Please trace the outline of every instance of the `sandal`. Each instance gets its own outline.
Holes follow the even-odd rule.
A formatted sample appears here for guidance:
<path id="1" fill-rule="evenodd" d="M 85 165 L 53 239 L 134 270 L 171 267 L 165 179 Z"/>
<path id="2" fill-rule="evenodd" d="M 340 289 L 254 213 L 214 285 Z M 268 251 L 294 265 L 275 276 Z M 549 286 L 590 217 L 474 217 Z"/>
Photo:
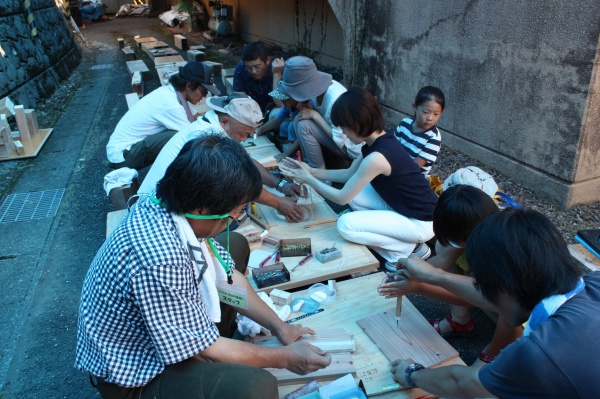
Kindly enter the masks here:
<path id="1" fill-rule="evenodd" d="M 462 325 L 454 321 L 450 312 L 446 315 L 445 319 L 453 330 L 442 334 L 440 327 L 440 324 L 443 319 L 429 320 L 429 322 L 440 335 L 445 338 L 452 337 L 472 337 L 476 335 L 476 332 L 474 320 L 472 319 L 468 322 L 466 324 Z"/>
<path id="2" fill-rule="evenodd" d="M 494 361 L 494 360 L 496 356 L 493 356 L 483 352 L 480 352 L 478 356 L 479 360 L 480 360 L 486 363 L 490 363 L 490 362 Z"/>

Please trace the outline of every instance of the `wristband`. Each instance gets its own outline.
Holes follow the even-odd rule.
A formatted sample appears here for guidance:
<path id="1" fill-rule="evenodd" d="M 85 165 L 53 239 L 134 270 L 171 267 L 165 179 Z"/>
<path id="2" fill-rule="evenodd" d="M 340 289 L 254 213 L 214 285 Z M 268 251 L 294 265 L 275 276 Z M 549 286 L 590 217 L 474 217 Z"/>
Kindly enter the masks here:
<path id="1" fill-rule="evenodd" d="M 407 383 L 409 387 L 416 387 L 416 384 L 414 384 L 411 378 L 412 373 L 416 371 L 422 370 L 425 368 L 422 364 L 418 363 L 413 363 L 406 368 L 405 372 L 405 376 Z"/>
<path id="2" fill-rule="evenodd" d="M 281 179 L 277 185 L 276 190 L 280 192 L 282 192 L 282 187 L 289 182 L 285 179 Z"/>

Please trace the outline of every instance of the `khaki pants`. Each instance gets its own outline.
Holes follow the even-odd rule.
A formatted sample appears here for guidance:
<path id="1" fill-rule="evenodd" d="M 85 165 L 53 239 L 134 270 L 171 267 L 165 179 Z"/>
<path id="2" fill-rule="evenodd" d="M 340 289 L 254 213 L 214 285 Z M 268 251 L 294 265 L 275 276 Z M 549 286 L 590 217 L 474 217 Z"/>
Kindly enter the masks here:
<path id="1" fill-rule="evenodd" d="M 126 167 L 139 170 L 151 165 L 153 163 L 163 147 L 177 132 L 170 130 L 166 131 L 149 136 L 133 145 L 129 150 L 123 152 L 123 156 L 125 161 L 117 164 L 111 163 L 110 166 L 115 169 Z"/>

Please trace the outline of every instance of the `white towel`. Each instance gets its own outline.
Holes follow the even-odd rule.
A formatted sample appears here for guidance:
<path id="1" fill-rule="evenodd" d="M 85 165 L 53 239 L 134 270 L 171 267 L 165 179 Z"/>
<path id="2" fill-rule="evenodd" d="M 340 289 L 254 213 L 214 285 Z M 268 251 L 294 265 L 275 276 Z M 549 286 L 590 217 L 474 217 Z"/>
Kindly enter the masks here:
<path id="1" fill-rule="evenodd" d="M 205 307 L 209 319 L 216 323 L 221 322 L 221 313 L 219 301 L 219 297 L 216 284 L 220 281 L 227 281 L 227 274 L 216 258 L 211 253 L 206 244 L 206 241 L 199 242 L 186 218 L 175 213 L 171 213 L 173 219 L 177 227 L 181 239 L 195 265 L 194 271 L 196 279 L 200 281 L 200 295 Z"/>
<path id="2" fill-rule="evenodd" d="M 114 188 L 120 187 L 132 183 L 134 179 L 138 177 L 138 173 L 137 170 L 125 167 L 113 171 L 105 175 L 103 185 L 108 197 L 110 195 L 110 191 Z"/>

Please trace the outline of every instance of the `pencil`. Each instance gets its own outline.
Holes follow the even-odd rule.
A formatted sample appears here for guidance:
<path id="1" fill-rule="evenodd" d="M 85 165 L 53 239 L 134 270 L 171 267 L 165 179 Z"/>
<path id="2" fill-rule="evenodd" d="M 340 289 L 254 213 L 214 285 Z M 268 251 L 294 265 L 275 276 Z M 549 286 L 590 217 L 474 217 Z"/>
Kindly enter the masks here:
<path id="1" fill-rule="evenodd" d="M 247 213 L 248 217 L 254 222 L 261 227 L 266 230 L 269 230 L 270 226 L 266 224 L 260 220 L 255 216 L 251 213 Z"/>
<path id="2" fill-rule="evenodd" d="M 309 228 L 313 226 L 330 223 L 335 222 L 337 222 L 337 219 L 329 219 L 331 220 L 327 220 L 311 223 L 310 223 L 304 226 L 304 228 Z"/>

